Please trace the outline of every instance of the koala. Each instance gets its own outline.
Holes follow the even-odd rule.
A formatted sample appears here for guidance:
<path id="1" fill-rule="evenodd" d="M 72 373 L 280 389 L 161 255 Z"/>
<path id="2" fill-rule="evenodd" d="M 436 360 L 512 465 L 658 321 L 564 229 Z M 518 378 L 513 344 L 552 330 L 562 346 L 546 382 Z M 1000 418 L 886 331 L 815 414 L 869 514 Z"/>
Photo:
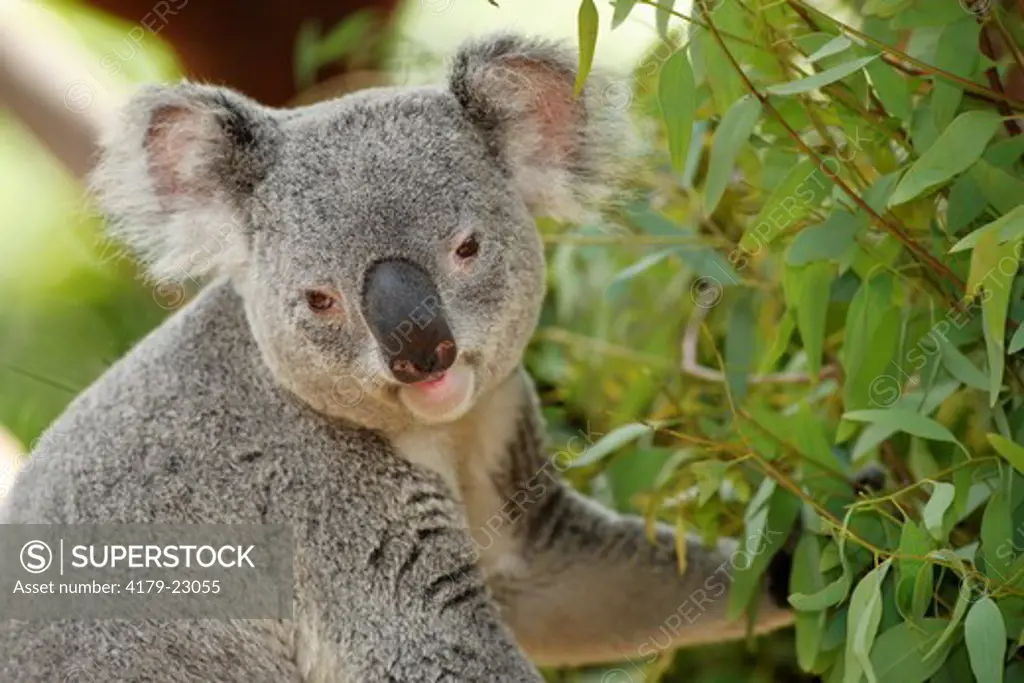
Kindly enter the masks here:
<path id="1" fill-rule="evenodd" d="M 0 622 L 0 679 L 9 683 L 52 683 L 71 667 L 92 681 L 177 682 L 542 681 L 537 666 L 575 665 L 649 656 L 657 649 L 743 636 L 747 626 L 724 619 L 733 541 L 710 547 L 686 538 L 687 568 L 680 575 L 673 530 L 660 526 L 650 541 L 642 519 L 612 513 L 575 492 L 551 471 L 537 396 L 521 362 L 544 296 L 545 264 L 535 218 L 580 221 L 612 187 L 626 129 L 619 112 L 601 106 L 598 78 L 574 96 L 575 54 L 554 42 L 503 35 L 466 43 L 455 54 L 445 86 L 376 88 L 292 110 L 271 110 L 227 89 L 189 83 L 144 88 L 132 98 L 105 140 L 93 184 L 114 233 L 136 249 L 155 278 L 164 283 L 203 277 L 201 291 L 72 402 L 40 441 L 0 512 L 2 523 L 195 523 L 288 524 L 294 531 L 294 609 L 292 620 Z M 759 632 L 789 624 L 791 617 L 766 588 L 758 614 Z M 677 613 L 686 601 L 698 604 L 699 618 L 685 626 Z"/>

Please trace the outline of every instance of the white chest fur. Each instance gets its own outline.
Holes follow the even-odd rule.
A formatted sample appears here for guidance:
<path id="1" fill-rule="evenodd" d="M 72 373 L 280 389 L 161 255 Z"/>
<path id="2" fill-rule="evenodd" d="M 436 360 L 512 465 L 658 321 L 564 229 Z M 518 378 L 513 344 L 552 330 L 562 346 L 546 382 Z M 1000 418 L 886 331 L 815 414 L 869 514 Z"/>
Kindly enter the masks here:
<path id="1" fill-rule="evenodd" d="M 509 528 L 502 528 L 499 512 L 506 501 L 502 500 L 494 484 L 494 475 L 508 466 L 508 449 L 515 436 L 525 397 L 524 379 L 517 373 L 485 398 L 464 417 L 451 424 L 420 428 L 392 438 L 393 445 L 407 460 L 437 472 L 462 504 L 468 528 L 474 539 L 480 558 L 480 565 L 486 575 L 517 571 L 518 562 Z"/>

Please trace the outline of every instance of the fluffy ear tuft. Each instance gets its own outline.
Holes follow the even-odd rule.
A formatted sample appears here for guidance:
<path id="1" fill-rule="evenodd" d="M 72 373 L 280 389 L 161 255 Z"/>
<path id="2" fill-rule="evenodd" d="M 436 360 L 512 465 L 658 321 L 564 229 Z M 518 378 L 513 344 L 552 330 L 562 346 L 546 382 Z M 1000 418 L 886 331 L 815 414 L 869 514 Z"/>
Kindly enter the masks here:
<path id="1" fill-rule="evenodd" d="M 279 131 L 271 113 L 238 94 L 223 89 L 186 83 L 176 86 L 151 86 L 142 89 L 129 101 L 103 140 L 101 160 L 91 177 L 91 185 L 111 223 L 113 233 L 137 249 L 155 278 L 180 280 L 218 272 L 231 272 L 246 262 L 252 192 L 275 160 Z"/>
<path id="2" fill-rule="evenodd" d="M 584 220 L 590 207 L 607 195 L 633 137 L 624 112 L 630 97 L 613 97 L 628 84 L 606 82 L 600 74 L 592 74 L 580 96 L 575 98 L 576 54 L 560 43 L 502 34 L 482 41 L 468 43 L 458 51 L 450 72 L 449 87 L 472 123 L 481 131 L 493 154 L 508 168 L 513 182 L 533 213 L 571 222 Z"/>

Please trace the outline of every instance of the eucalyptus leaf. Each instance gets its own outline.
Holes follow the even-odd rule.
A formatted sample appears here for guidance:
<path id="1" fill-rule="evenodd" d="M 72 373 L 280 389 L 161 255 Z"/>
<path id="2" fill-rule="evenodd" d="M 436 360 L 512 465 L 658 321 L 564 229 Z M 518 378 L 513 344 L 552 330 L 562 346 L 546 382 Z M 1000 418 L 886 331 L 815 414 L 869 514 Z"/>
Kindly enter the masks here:
<path id="1" fill-rule="evenodd" d="M 946 512 L 954 500 L 956 490 L 953 485 L 945 482 L 936 482 L 933 491 L 923 511 L 923 519 L 926 527 L 934 539 L 944 541 L 947 533 L 944 521 Z"/>
<path id="2" fill-rule="evenodd" d="M 1000 435 L 991 433 L 986 435 L 986 438 L 996 451 L 1004 458 L 1020 473 L 1024 473 L 1024 446 L 1013 442 Z"/>
<path id="3" fill-rule="evenodd" d="M 843 255 L 853 244 L 859 228 L 858 222 L 853 215 L 838 208 L 831 213 L 824 223 L 806 228 L 799 233 L 787 251 L 787 263 L 791 266 L 801 266 L 815 261 L 836 259 Z"/>
<path id="4" fill-rule="evenodd" d="M 923 438 L 954 443 L 959 443 L 953 433 L 946 427 L 940 423 L 926 416 L 906 408 L 895 407 L 887 409 L 874 409 L 851 411 L 844 414 L 843 419 L 883 425 Z"/>
<path id="5" fill-rule="evenodd" d="M 720 201 L 729 182 L 737 156 L 742 148 L 747 142 L 762 112 L 760 101 L 749 95 L 736 101 L 729 109 L 716 130 L 714 135 L 704 191 L 705 197 L 704 210 L 709 215 L 714 212 Z"/>
<path id="6" fill-rule="evenodd" d="M 579 95 L 582 91 L 591 70 L 593 63 L 598 33 L 599 16 L 595 5 L 594 0 L 581 0 L 578 12 L 577 22 L 579 51 L 579 60 L 574 88 L 575 95 Z"/>
<path id="7" fill-rule="evenodd" d="M 959 241 L 950 250 L 950 254 L 974 248 L 984 235 L 994 233 L 998 235 L 998 242 L 1003 243 L 1024 236 L 1024 204 L 1003 216 L 974 231 Z"/>
<path id="8" fill-rule="evenodd" d="M 851 597 L 848 615 L 847 638 L 845 652 L 845 670 L 843 679 L 844 683 L 858 683 L 862 676 L 866 676 L 869 682 L 876 683 L 877 677 L 870 659 L 870 653 L 882 618 L 882 594 L 881 587 L 893 560 L 889 559 L 871 571 L 858 583 Z"/>
<path id="9" fill-rule="evenodd" d="M 871 651 L 871 660 L 879 683 L 923 683 L 936 673 L 942 666 L 949 652 L 951 644 L 947 642 L 937 649 L 933 646 L 948 623 L 945 619 L 934 618 L 927 618 L 916 623 L 904 622 L 887 629 L 878 636 Z M 931 650 L 933 654 L 927 658 L 923 656 Z"/>
<path id="10" fill-rule="evenodd" d="M 898 206 L 941 187 L 966 170 L 981 157 L 987 145 L 1001 124 L 999 114 L 986 110 L 977 110 L 961 114 L 943 131 L 935 141 L 907 171 L 889 200 L 889 206 Z"/>
<path id="11" fill-rule="evenodd" d="M 669 23 L 671 18 L 675 0 L 658 0 L 657 6 L 655 10 L 656 24 L 657 31 L 660 36 L 664 38 L 668 36 Z"/>
<path id="12" fill-rule="evenodd" d="M 801 537 L 794 552 L 790 583 L 790 591 L 804 594 L 816 592 L 824 587 L 825 581 L 819 568 L 820 558 L 819 540 L 814 536 L 806 534 Z M 824 609 L 813 612 L 798 611 L 795 616 L 796 651 L 798 664 L 803 671 L 812 671 L 821 648 L 822 639 L 824 635 L 827 613 Z"/>
<path id="13" fill-rule="evenodd" d="M 633 423 L 621 426 L 604 435 L 583 452 L 572 464 L 573 468 L 585 467 L 597 463 L 626 445 L 635 441 L 641 437 L 652 433 L 655 427 L 649 424 Z"/>
<path id="14" fill-rule="evenodd" d="M 1018 352 L 1022 349 L 1024 349 L 1024 325 L 1020 325 L 1016 330 L 1008 345 L 1007 354 L 1014 354 Z"/>
<path id="15" fill-rule="evenodd" d="M 771 86 L 766 89 L 769 94 L 781 96 L 805 93 L 828 85 L 844 78 L 858 71 L 877 58 L 878 54 L 872 56 L 855 59 L 798 80 Z"/>
<path id="16" fill-rule="evenodd" d="M 844 34 L 833 38 L 827 42 L 807 57 L 807 61 L 816 62 L 844 51 L 850 48 L 853 43 Z"/>
<path id="17" fill-rule="evenodd" d="M 683 172 L 689 150 L 695 117 L 696 87 L 693 71 L 685 50 L 681 49 L 673 53 L 661 68 L 658 85 L 658 97 L 663 120 L 665 124 L 671 161 L 674 169 L 678 174 Z"/>
<path id="18" fill-rule="evenodd" d="M 971 668 L 974 673 L 978 683 L 1001 683 L 1003 679 L 1004 657 L 1006 650 L 1007 633 L 1003 617 L 999 609 L 991 598 L 985 597 L 974 604 L 968 613 L 965 622 L 965 638 L 970 659 Z"/>
<path id="19" fill-rule="evenodd" d="M 626 20 L 636 4 L 638 0 L 614 0 L 614 4 L 612 22 L 612 29 L 617 28 Z"/>
<path id="20" fill-rule="evenodd" d="M 758 215 L 740 240 L 740 246 L 746 253 L 755 254 L 770 244 L 783 233 L 793 227 L 801 220 L 809 214 L 811 210 L 822 203 L 828 195 L 831 187 L 822 170 L 811 159 L 804 159 L 790 167 L 779 184 L 775 186 Z"/>
<path id="21" fill-rule="evenodd" d="M 1005 334 L 1007 314 L 1013 281 L 1020 265 L 1021 246 L 1024 236 L 1016 238 L 1004 244 L 998 244 L 996 233 L 990 232 L 983 236 L 972 253 L 971 268 L 968 280 L 968 293 L 974 294 L 977 287 L 984 287 L 982 306 L 984 332 L 990 372 L 989 383 L 990 407 L 994 407 L 1001 390 L 1005 359 Z"/>
<path id="22" fill-rule="evenodd" d="M 893 116 L 905 122 L 910 120 L 913 114 L 911 92 L 906 78 L 896 71 L 895 67 L 881 60 L 868 63 L 865 68 L 878 97 L 887 111 Z"/>

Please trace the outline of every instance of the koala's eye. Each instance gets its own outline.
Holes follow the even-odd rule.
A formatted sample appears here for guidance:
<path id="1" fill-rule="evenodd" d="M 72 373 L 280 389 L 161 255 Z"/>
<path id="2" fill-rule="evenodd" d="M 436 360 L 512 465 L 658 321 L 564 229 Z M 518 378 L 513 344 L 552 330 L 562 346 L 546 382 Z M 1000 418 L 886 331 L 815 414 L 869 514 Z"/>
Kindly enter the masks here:
<path id="1" fill-rule="evenodd" d="M 466 259 L 473 257 L 479 252 L 479 244 L 475 235 L 470 235 L 456 248 L 455 253 L 459 258 Z"/>
<path id="2" fill-rule="evenodd" d="M 317 313 L 324 313 L 329 311 L 336 307 L 338 302 L 336 298 L 323 290 L 312 289 L 305 292 L 305 297 L 308 307 L 313 311 Z"/>

